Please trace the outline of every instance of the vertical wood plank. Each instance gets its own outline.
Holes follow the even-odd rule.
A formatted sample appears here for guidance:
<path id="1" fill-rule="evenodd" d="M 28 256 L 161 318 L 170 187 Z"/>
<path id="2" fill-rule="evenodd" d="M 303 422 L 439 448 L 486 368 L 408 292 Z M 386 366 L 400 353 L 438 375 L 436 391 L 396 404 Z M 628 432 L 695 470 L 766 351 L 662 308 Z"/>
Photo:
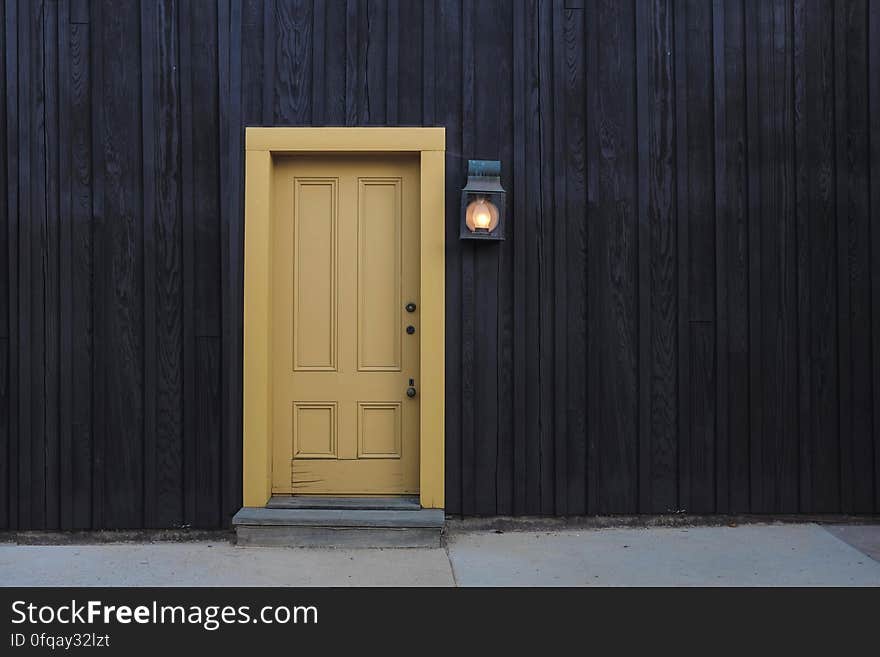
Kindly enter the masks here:
<path id="1" fill-rule="evenodd" d="M 599 511 L 605 513 L 629 513 L 637 508 L 638 397 L 637 384 L 637 312 L 636 279 L 638 268 L 636 245 L 637 217 L 635 89 L 634 3 L 600 5 L 597 11 L 598 69 L 597 88 L 598 122 L 598 178 L 596 222 L 600 224 L 596 254 L 600 259 L 598 285 L 601 301 L 596 323 L 601 333 L 599 394 L 600 398 L 600 416 Z"/>
<path id="2" fill-rule="evenodd" d="M 143 387 L 144 437 L 143 460 L 144 492 L 144 522 L 147 527 L 158 527 L 158 511 L 156 503 L 158 454 L 156 441 L 157 425 L 157 309 L 156 290 L 157 286 L 156 241 L 157 187 L 156 128 L 155 122 L 156 108 L 156 84 L 154 74 L 156 51 L 155 39 L 157 23 L 156 5 L 152 3 L 140 3 L 141 88 L 141 147 L 143 155 L 142 177 L 143 231 L 143 298 L 144 310 L 143 345 Z"/>
<path id="3" fill-rule="evenodd" d="M 311 77 L 311 125 L 323 125 L 325 121 L 325 100 L 327 96 L 325 73 L 326 67 L 326 28 L 327 6 L 322 2 L 314 2 L 312 12 L 312 37 L 311 60 L 312 64 Z M 233 31 L 237 30 L 238 22 L 232 19 L 229 26 Z"/>
<path id="4" fill-rule="evenodd" d="M 595 3 L 587 3 L 584 10 L 586 38 L 586 79 L 585 86 L 587 90 L 586 129 L 587 185 L 587 309 L 588 322 L 587 335 L 587 371 L 588 375 L 587 392 L 587 514 L 597 514 L 600 508 L 599 476 L 601 417 L 601 402 L 600 397 L 602 369 L 600 359 L 601 349 L 600 332 L 598 328 L 602 299 L 602 289 L 599 284 L 601 258 L 599 248 L 602 237 L 599 201 L 599 179 L 600 125 L 598 95 L 596 91 L 600 85 L 597 8 Z"/>
<path id="5" fill-rule="evenodd" d="M 101 13 L 103 75 L 101 97 L 104 111 L 103 158 L 105 185 L 104 209 L 106 213 L 105 238 L 100 257 L 104 260 L 103 298 L 97 301 L 105 307 L 105 332 L 100 344 L 105 353 L 106 441 L 103 446 L 107 466 L 104 472 L 106 491 L 103 525 L 107 527 L 143 527 L 144 387 L 143 226 L 140 61 L 140 14 L 134 1 L 122 5 L 116 4 Z"/>
<path id="6" fill-rule="evenodd" d="M 105 215 L 105 156 L 103 144 L 105 134 L 104 107 L 100 100 L 104 85 L 104 64 L 102 54 L 105 40 L 102 27 L 103 9 L 100 0 L 93 0 L 89 10 L 90 28 L 90 45 L 94 56 L 90 57 L 91 138 L 91 155 L 92 189 L 91 206 L 93 241 L 91 245 L 92 259 L 92 276 L 91 319 L 95 346 L 102 344 L 107 333 L 104 294 L 107 268 L 104 256 L 108 242 Z M 105 349 L 94 349 L 92 363 L 93 394 L 91 398 L 92 414 L 92 475 L 91 520 L 93 528 L 105 527 L 105 516 L 104 505 L 107 420 L 106 410 L 107 368 L 107 358 Z"/>
<path id="7" fill-rule="evenodd" d="M 33 200 L 31 190 L 32 122 L 35 111 L 33 107 L 32 76 L 32 13 L 36 5 L 21 2 L 13 30 L 18 34 L 19 65 L 16 71 L 19 89 L 18 120 L 18 179 L 15 184 L 20 194 L 17 220 L 18 234 L 17 290 L 18 302 L 18 349 L 19 357 L 17 386 L 19 391 L 18 402 L 18 436 L 30 436 L 30 441 L 23 438 L 18 452 L 19 496 L 18 520 L 22 527 L 41 527 L 40 518 L 35 518 L 33 511 L 34 497 L 32 489 L 32 453 L 34 444 L 42 448 L 40 426 L 34 426 L 32 404 L 33 393 L 31 375 L 41 365 L 32 358 L 32 317 L 33 299 L 32 290 L 41 284 L 33 282 L 32 267 Z"/>
<path id="8" fill-rule="evenodd" d="M 688 249 L 679 252 L 679 257 L 687 271 L 688 300 L 686 307 L 688 326 L 689 393 L 691 397 L 688 415 L 682 416 L 682 422 L 690 422 L 688 449 L 681 454 L 688 462 L 688 510 L 699 513 L 713 512 L 715 507 L 715 373 L 715 241 L 714 168 L 713 147 L 715 140 L 713 95 L 712 4 L 696 0 L 685 2 L 685 14 L 678 17 L 685 22 L 686 38 L 686 95 L 682 99 L 687 119 L 686 155 L 688 163 L 687 184 L 687 213 L 679 217 L 680 222 L 687 224 Z M 705 390 L 700 386 L 712 383 L 713 389 Z"/>
<path id="9" fill-rule="evenodd" d="M 475 398 L 479 393 L 476 377 L 478 365 L 475 360 L 477 350 L 476 337 L 475 256 L 476 244 L 464 241 L 461 245 L 460 285 L 461 289 L 461 380 L 460 394 L 461 412 L 461 462 L 462 514 L 473 516 L 476 512 L 477 448 L 475 440 L 492 439 L 478 434 L 475 425 L 478 407 Z M 461 160 L 463 170 L 475 149 L 475 52 L 474 3 L 463 3 L 461 9 L 461 67 Z"/>
<path id="10" fill-rule="evenodd" d="M 437 123 L 446 126 L 446 292 L 446 425 L 448 429 L 446 449 L 447 477 L 446 504 L 452 513 L 461 513 L 465 502 L 462 489 L 463 469 L 472 465 L 472 461 L 465 464 L 462 455 L 462 437 L 457 428 L 463 426 L 461 390 L 464 386 L 462 375 L 462 258 L 458 233 L 458 213 L 460 205 L 460 193 L 465 176 L 463 145 L 463 14 L 458 3 L 439 3 L 435 6 L 426 5 L 423 21 L 427 44 L 430 31 L 432 43 L 444 43 L 450 56 L 434 59 L 432 53 L 426 53 L 426 57 L 432 57 L 431 67 L 427 66 L 423 83 L 425 92 L 423 109 L 425 124 Z"/>
<path id="11" fill-rule="evenodd" d="M 678 507 L 682 510 L 689 510 L 691 502 L 691 469 L 690 464 L 691 438 L 691 387 L 690 330 L 688 319 L 690 306 L 689 245 L 689 190 L 690 164 L 688 156 L 689 128 L 687 109 L 688 72 L 687 19 L 689 4 L 684 0 L 675 0 L 674 11 L 675 102 L 676 172 L 677 293 L 678 381 L 678 432 Z"/>
<path id="12" fill-rule="evenodd" d="M 850 0 L 835 4 L 837 167 L 837 214 L 838 236 L 840 351 L 842 478 L 842 511 L 866 513 L 873 509 L 872 371 L 870 359 L 865 356 L 871 351 L 870 225 L 868 123 L 867 6 L 865 0 Z"/>
<path id="13" fill-rule="evenodd" d="M 388 10 L 386 0 L 370 0 L 362 14 L 365 42 L 362 48 L 364 79 L 364 89 L 361 125 L 383 125 L 387 123 L 386 102 L 386 90 L 388 70 L 388 36 L 387 31 Z"/>
<path id="14" fill-rule="evenodd" d="M 71 529 L 73 522 L 73 410 L 72 406 L 73 384 L 73 321 L 72 313 L 73 299 L 73 253 L 72 200 L 71 189 L 72 181 L 71 132 L 70 113 L 68 109 L 71 105 L 71 57 L 70 53 L 71 29 L 69 0 L 64 0 L 58 4 L 58 26 L 56 32 L 58 59 L 58 103 L 63 110 L 58 113 L 58 181 L 59 189 L 58 206 L 59 228 L 58 275 L 59 286 L 58 315 L 59 336 L 58 399 L 58 439 L 59 455 L 58 491 L 59 499 L 58 511 L 59 529 Z"/>
<path id="15" fill-rule="evenodd" d="M 350 126 L 358 125 L 359 120 L 360 89 L 359 78 L 359 0 L 347 0 L 346 6 L 345 25 L 345 125 Z"/>
<path id="16" fill-rule="evenodd" d="M 553 38 L 553 0 L 538 0 L 535 16 L 537 41 L 535 53 L 537 114 L 538 160 L 536 202 L 538 208 L 536 233 L 537 295 L 537 393 L 539 506 L 541 514 L 553 514 L 558 491 L 555 483 L 556 463 L 556 446 L 554 436 L 554 397 L 550 392 L 555 380 L 554 366 L 553 251 L 554 210 L 553 197 L 554 149 L 553 133 L 554 125 L 553 91 L 554 65 L 552 44 Z"/>
<path id="17" fill-rule="evenodd" d="M 7 456 L 10 450 L 9 411 L 9 339 L 0 337 L 0 452 L 4 457 L 4 462 L 0 468 L 0 529 L 6 530 L 10 529 L 10 503 L 11 499 L 9 462 Z"/>
<path id="18" fill-rule="evenodd" d="M 494 514 L 512 515 L 514 506 L 514 414 L 513 410 L 514 386 L 514 309 L 513 304 L 514 286 L 513 279 L 514 241 L 508 240 L 498 246 L 497 275 L 497 346 L 496 396 L 498 407 L 494 486 L 496 503 Z M 498 60 L 495 69 L 500 97 L 513 98 L 514 42 L 505 37 L 513 33 L 513 6 L 502 0 L 497 0 L 492 8 L 496 25 L 501 25 L 500 35 L 492 56 Z M 513 160 L 514 156 L 515 108 L 509 103 L 502 112 L 496 113 L 496 120 L 488 122 L 494 127 L 492 131 L 485 131 L 497 139 L 493 154 L 502 162 L 502 184 L 505 189 L 514 192 Z M 510 192 L 507 198 L 507 227 L 511 227 Z"/>
<path id="19" fill-rule="evenodd" d="M 761 149 L 759 103 L 758 93 L 760 76 L 759 63 L 766 50 L 760 47 L 758 20 L 759 3 L 754 0 L 748 0 L 744 5 L 745 41 L 747 158 L 748 234 L 749 271 L 748 276 L 749 306 L 749 403 L 750 429 L 749 453 L 750 511 L 760 511 L 764 509 L 764 469 L 761 454 L 763 434 L 763 419 L 762 340 L 762 261 L 759 256 L 761 245 Z"/>
<path id="20" fill-rule="evenodd" d="M 264 44 L 264 2 L 260 0 L 248 0 L 241 4 L 241 86 L 242 126 L 257 126 L 263 124 L 263 82 L 265 49 Z M 178 22 L 181 38 L 178 44 L 182 55 L 182 23 Z M 325 88 L 330 89 L 329 81 L 325 80 Z M 242 170 L 236 172 L 243 178 Z M 325 66 L 325 78 L 329 72 Z M 325 104 L 325 108 L 333 105 Z M 181 72 L 183 62 L 181 57 Z"/>
<path id="21" fill-rule="evenodd" d="M 397 113 L 396 122 L 400 125 L 423 125 L 422 103 L 424 92 L 423 71 L 425 67 L 423 59 L 423 45 L 426 40 L 423 15 L 427 8 L 428 3 L 424 2 L 416 3 L 397 0 L 393 0 L 397 6 L 397 79 L 396 102 Z M 389 30 L 392 38 L 396 35 Z"/>
<path id="22" fill-rule="evenodd" d="M 648 217 L 649 191 L 649 159 L 652 155 L 649 139 L 649 120 L 648 101 L 653 94 L 650 76 L 649 50 L 653 40 L 653 32 L 650 28 L 651 13 L 657 8 L 647 3 L 636 3 L 635 8 L 636 77 L 635 82 L 637 170 L 637 235 L 638 271 L 637 276 L 638 310 L 638 408 L 638 508 L 641 513 L 650 509 L 651 491 L 651 394 L 653 383 L 650 373 L 651 317 L 650 308 L 651 302 L 650 265 L 651 249 L 650 238 L 650 221 Z"/>
<path id="23" fill-rule="evenodd" d="M 723 169 L 726 180 L 725 205 L 718 234 L 718 246 L 725 249 L 722 281 L 724 295 L 719 291 L 719 313 L 726 313 L 727 332 L 726 345 L 721 337 L 717 348 L 727 350 L 727 420 L 725 425 L 727 440 L 728 512 L 743 512 L 749 508 L 749 439 L 750 435 L 749 412 L 749 272 L 748 191 L 746 69 L 744 7 L 741 3 L 724 3 L 723 65 L 724 69 L 724 135 L 725 143 Z M 719 391 L 718 404 L 725 403 Z M 719 378 L 724 375 L 719 364 Z M 723 509 L 719 497 L 719 512 Z M 719 496 L 724 493 L 719 485 Z M 723 420 L 719 417 L 719 428 Z"/>
<path id="24" fill-rule="evenodd" d="M 852 470 L 852 407 L 852 351 L 850 317 L 850 291 L 848 265 L 850 234 L 848 203 L 848 172 L 846 159 L 848 155 L 846 94 L 847 86 L 846 37 L 846 13 L 847 7 L 835 2 L 833 6 L 834 79 L 835 171 L 836 226 L 835 243 L 837 259 L 837 309 L 839 369 L 839 433 L 841 466 L 840 487 L 841 511 L 851 513 L 854 509 L 851 486 L 847 480 Z"/>
<path id="25" fill-rule="evenodd" d="M 194 342 L 189 345 L 194 351 L 195 407 L 194 460 L 188 474 L 195 479 L 195 525 L 205 527 L 219 525 L 220 495 L 219 479 L 222 448 L 221 409 L 219 403 L 221 355 L 223 278 L 222 261 L 222 226 L 220 178 L 220 142 L 221 126 L 219 105 L 221 68 L 217 25 L 219 18 L 218 6 L 213 4 L 193 5 L 192 24 L 192 112 L 199 118 L 192 123 L 193 228 L 191 257 L 195 276 L 194 322 Z M 288 8 L 288 3 L 276 2 L 276 74 L 273 100 L 275 121 L 297 121 L 301 112 L 307 112 L 310 98 L 307 86 L 294 86 L 301 94 L 293 103 L 286 95 L 291 78 L 310 70 L 310 64 L 298 64 L 295 73 L 289 70 L 294 64 L 288 59 L 305 47 L 299 43 L 302 31 L 309 29 L 310 19 L 297 3 Z"/>
<path id="26" fill-rule="evenodd" d="M 275 14 L 273 23 L 275 32 L 274 77 L 269 79 L 272 87 L 273 121 L 290 126 L 311 124 L 312 74 L 312 11 L 311 0 L 277 0 L 275 4 Z M 205 21 L 208 26 L 212 25 L 214 21 Z"/>
<path id="27" fill-rule="evenodd" d="M 568 434 L 566 464 L 567 501 L 566 506 L 568 515 L 586 514 L 587 405 L 587 337 L 588 327 L 587 304 L 587 227 L 586 186 L 587 166 L 585 134 L 586 124 L 585 48 L 584 13 L 583 8 L 565 9 L 564 26 L 564 76 L 565 130 L 563 142 L 566 173 L 565 205 L 566 219 L 566 239 L 564 243 L 567 265 L 566 269 L 567 309 L 564 320 L 567 328 L 567 397 L 566 420 Z"/>
<path id="28" fill-rule="evenodd" d="M 45 470 L 41 473 L 34 473 L 44 489 L 45 528 L 59 529 L 60 486 L 60 453 L 59 395 L 61 326 L 59 322 L 60 296 L 60 202 L 59 73 L 59 36 L 58 15 L 60 7 L 58 2 L 46 5 L 41 17 L 43 25 L 42 42 L 44 102 L 44 175 L 45 217 L 42 230 L 43 310 L 43 334 L 41 338 L 44 362 L 43 379 L 43 402 L 45 441 Z"/>
<path id="29" fill-rule="evenodd" d="M 796 256 L 794 226 L 793 91 L 791 52 L 791 12 L 786 2 L 761 3 L 757 9 L 760 40 L 758 103 L 761 118 L 760 133 L 761 217 L 761 248 L 752 253 L 761 260 L 762 301 L 761 334 L 761 378 L 764 389 L 763 428 L 759 457 L 762 463 L 764 493 L 760 511 L 796 512 L 798 495 L 797 396 L 796 336 L 794 326 L 796 295 Z"/>
<path id="30" fill-rule="evenodd" d="M 386 26 L 386 35 L 385 70 L 386 74 L 385 93 L 385 125 L 392 126 L 398 125 L 399 105 L 398 101 L 400 65 L 399 61 L 401 40 L 400 20 L 400 5 L 399 0 L 387 0 L 387 8 L 385 20 Z"/>
<path id="31" fill-rule="evenodd" d="M 7 68 L 8 60 L 7 51 L 8 47 L 6 29 L 6 5 L 0 2 L 0 34 L 2 38 L 0 45 L 0 96 L 3 100 L 0 104 L 0 184 L 4 192 L 0 195 L 0 235 L 8 239 L 9 219 L 9 206 L 7 183 L 9 154 L 7 150 L 8 140 L 7 120 L 10 112 L 8 105 L 11 104 L 7 94 Z M 9 259 L 9 248 L 2 248 L 0 252 L 0 338 L 8 339 L 10 318 Z M 5 513 L 6 487 L 1 487 L 0 493 L 4 496 L 0 502 L 0 513 Z M 0 477 L 9 468 L 6 462 L 0 469 Z"/>
<path id="32" fill-rule="evenodd" d="M 556 515 L 568 515 L 568 455 L 569 433 L 567 413 L 569 402 L 568 373 L 568 332 L 567 328 L 568 294 L 566 281 L 568 264 L 567 253 L 568 220 L 566 196 L 568 172 L 566 166 L 565 132 L 566 124 L 565 83 L 567 70 L 566 61 L 565 8 L 563 0 L 554 0 L 551 17 L 552 88 L 552 169 L 552 232 L 548 251 L 552 254 L 552 272 L 547 272 L 552 291 L 551 301 L 553 309 L 553 394 L 549 396 L 552 401 L 548 413 L 552 419 L 554 462 L 553 475 L 554 481 L 553 510 Z"/>
<path id="33" fill-rule="evenodd" d="M 243 200 L 244 188 L 241 174 L 243 170 L 244 136 L 242 128 L 242 8 L 240 3 L 222 1 L 218 15 L 220 78 L 225 81 L 221 87 L 221 172 L 222 249 L 221 266 L 223 274 L 222 297 L 223 326 L 222 330 L 221 391 L 222 435 L 220 485 L 220 524 L 227 527 L 242 504 L 242 431 L 243 421 L 241 408 L 243 371 L 243 314 L 239 309 L 243 307 Z"/>
<path id="34" fill-rule="evenodd" d="M 71 382 L 72 430 L 70 459 L 72 471 L 72 509 L 71 528 L 82 529 L 92 526 L 94 431 L 92 400 L 95 383 L 92 366 L 95 358 L 93 308 L 95 297 L 92 281 L 97 279 L 93 265 L 93 185 L 93 153 L 92 104 L 93 90 L 90 67 L 91 41 L 91 26 L 87 20 L 70 25 L 70 104 L 68 112 L 71 144 L 71 260 L 71 280 L 72 312 L 71 321 L 72 377 Z M 88 6 L 83 13 L 88 20 Z"/>
<path id="35" fill-rule="evenodd" d="M 650 19 L 649 59 L 654 73 L 650 83 L 649 106 L 656 108 L 648 123 L 648 166 L 647 215 L 649 240 L 646 245 L 649 273 L 644 285 L 649 285 L 650 343 L 648 347 L 650 363 L 644 374 L 651 380 L 642 380 L 642 385 L 650 385 L 650 451 L 640 457 L 649 461 L 650 491 L 648 509 L 654 512 L 668 512 L 678 508 L 677 489 L 678 459 L 678 392 L 676 376 L 677 350 L 677 263 L 675 174 L 676 158 L 676 111 L 674 57 L 673 5 L 671 0 L 655 3 Z"/>
<path id="36" fill-rule="evenodd" d="M 436 0 L 424 0 L 422 6 L 423 10 L 421 23 L 423 36 L 422 55 L 423 78 L 422 83 L 422 125 L 431 126 L 436 125 L 436 73 L 434 53 L 434 49 L 436 38 Z M 447 132 L 447 151 L 449 142 Z"/>
<path id="37" fill-rule="evenodd" d="M 263 9 L 264 24 L 263 35 L 264 52 L 263 56 L 262 95 L 262 108 L 263 112 L 262 119 L 262 125 L 269 126 L 276 124 L 275 92 L 276 64 L 275 60 L 277 45 L 276 22 L 276 6 L 277 0 L 264 0 Z M 191 56 L 182 48 L 187 58 Z M 357 0 L 348 0 L 352 2 Z"/>
<path id="38" fill-rule="evenodd" d="M 524 68 L 526 79 L 525 91 L 526 97 L 526 142 L 525 147 L 526 207 L 524 236 L 526 245 L 525 258 L 525 369 L 525 476 L 526 496 L 524 514 L 539 514 L 542 510 L 542 473 L 545 469 L 542 459 L 544 455 L 541 428 L 541 406 L 540 329 L 541 233 L 540 222 L 543 218 L 541 176 L 542 137 L 541 132 L 542 116 L 540 66 L 540 0 L 534 0 L 526 4 L 525 21 L 526 38 Z"/>
<path id="39" fill-rule="evenodd" d="M 6 177 L 3 182 L 6 192 L 8 219 L 7 229 L 8 291 L 10 302 L 18 303 L 19 293 L 20 270 L 18 245 L 21 232 L 19 218 L 23 200 L 19 191 L 19 172 L 25 153 L 21 150 L 23 141 L 20 130 L 20 105 L 18 30 L 19 22 L 17 2 L 7 0 L 4 9 L 5 65 L 6 103 Z M 7 503 L 9 529 L 15 529 L 21 526 L 20 509 L 20 480 L 18 467 L 21 451 L 20 441 L 22 422 L 21 415 L 23 391 L 20 387 L 21 349 L 21 316 L 9 316 L 8 384 L 10 393 L 8 397 L 9 431 L 8 461 L 9 465 L 9 495 Z"/>
<path id="40" fill-rule="evenodd" d="M 721 513 L 727 512 L 729 508 L 729 344 L 727 257 L 727 228 L 732 219 L 726 214 L 729 206 L 727 182 L 728 178 L 727 166 L 728 156 L 726 81 L 725 50 L 725 9 L 723 0 L 715 0 L 712 5 L 711 19 L 712 61 L 711 77 L 713 82 L 713 111 L 714 223 L 715 319 L 714 361 L 715 385 L 713 399 L 716 412 L 714 456 L 714 510 Z"/>
<path id="41" fill-rule="evenodd" d="M 324 98 L 322 108 L 323 113 L 319 113 L 319 108 L 313 108 L 313 120 L 323 125 L 346 125 L 346 95 L 347 29 L 346 14 L 347 8 L 345 0 L 335 0 L 321 3 L 326 14 L 324 21 L 323 77 L 322 81 Z M 319 59 L 317 51 L 314 57 L 316 64 Z M 315 37 L 317 46 L 318 33 Z M 316 16 L 322 12 L 316 11 Z"/>
<path id="42" fill-rule="evenodd" d="M 873 406 L 874 484 L 874 513 L 880 512 L 880 229 L 877 225 L 876 218 L 880 212 L 880 4 L 876 0 L 872 0 L 868 7 L 869 16 L 868 21 L 868 81 L 869 91 L 868 101 L 870 121 L 870 191 L 871 243 L 872 334 Z"/>
<path id="43" fill-rule="evenodd" d="M 195 302 L 196 298 L 195 231 L 194 118 L 194 107 L 193 12 L 192 0 L 180 0 L 179 13 L 181 154 L 181 254 L 183 297 L 182 332 L 183 374 L 183 523 L 189 525 L 195 524 L 197 516 L 197 386 Z M 270 48 L 267 35 L 264 51 L 264 66 L 263 91 L 270 87 L 265 78 L 270 66 L 266 61 L 274 51 L 274 42 Z M 263 120 L 265 124 L 271 123 L 271 99 L 264 93 L 262 102 Z M 264 10 L 265 30 L 269 33 L 269 7 L 271 3 L 267 0 Z"/>
<path id="44" fill-rule="evenodd" d="M 510 215 L 513 232 L 513 303 L 514 307 L 513 364 L 513 504 L 512 509 L 515 514 L 525 513 L 527 508 L 526 489 L 526 408 L 525 404 L 527 380 L 526 365 L 526 260 L 527 256 L 526 209 L 526 149 L 527 131 L 525 123 L 527 108 L 527 87 L 525 46 L 514 48 L 513 57 L 513 118 L 514 122 L 513 147 L 513 188 L 511 192 Z M 526 27 L 525 2 L 514 3 L 512 25 L 513 39 L 515 43 L 525 39 Z"/>
<path id="45" fill-rule="evenodd" d="M 3 460 L 0 464 L 0 529 L 10 529 L 10 503 L 12 496 L 10 481 L 11 477 L 10 440 L 10 400 L 9 374 L 11 355 L 9 351 L 10 319 L 9 309 L 11 298 L 11 291 L 9 285 L 10 247 L 8 242 L 10 234 L 9 193 L 7 176 L 9 172 L 8 133 L 7 122 L 9 114 L 9 106 L 15 102 L 9 98 L 7 85 L 8 45 L 6 26 L 6 18 L 7 12 L 5 4 L 0 4 L 0 29 L 3 39 L 0 49 L 0 99 L 0 151 L 0 188 L 3 192 L 0 196 L 0 235 L 6 242 L 0 249 L 0 456 Z"/>
<path id="46" fill-rule="evenodd" d="M 183 304 L 181 163 L 181 79 L 178 73 L 180 67 L 178 3 L 164 0 L 156 6 L 154 18 L 156 37 L 154 58 L 155 94 L 153 137 L 155 141 L 154 206 L 152 261 L 154 315 L 148 315 L 155 324 L 155 394 L 154 407 L 155 419 L 153 492 L 156 524 L 161 527 L 183 524 L 183 402 Z"/>
<path id="47" fill-rule="evenodd" d="M 209 528 L 221 526 L 220 501 L 221 454 L 218 438 L 222 433 L 221 420 L 221 342 L 219 338 L 211 336 L 196 336 L 196 382 L 197 400 L 196 471 L 191 473 L 196 479 L 196 503 L 195 526 Z"/>

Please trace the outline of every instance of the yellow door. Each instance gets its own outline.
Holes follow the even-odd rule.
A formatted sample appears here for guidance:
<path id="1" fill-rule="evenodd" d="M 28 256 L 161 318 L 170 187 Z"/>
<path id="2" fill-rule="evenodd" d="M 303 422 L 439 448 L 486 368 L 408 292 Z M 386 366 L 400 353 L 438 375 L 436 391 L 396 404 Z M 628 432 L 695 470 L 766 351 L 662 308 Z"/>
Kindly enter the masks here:
<path id="1" fill-rule="evenodd" d="M 335 154 L 293 156 L 275 161 L 273 187 L 275 215 L 273 219 L 272 275 L 273 478 L 274 493 L 313 494 L 402 494 L 419 492 L 419 396 L 409 397 L 408 388 L 418 391 L 419 369 L 419 162 L 417 156 Z"/>

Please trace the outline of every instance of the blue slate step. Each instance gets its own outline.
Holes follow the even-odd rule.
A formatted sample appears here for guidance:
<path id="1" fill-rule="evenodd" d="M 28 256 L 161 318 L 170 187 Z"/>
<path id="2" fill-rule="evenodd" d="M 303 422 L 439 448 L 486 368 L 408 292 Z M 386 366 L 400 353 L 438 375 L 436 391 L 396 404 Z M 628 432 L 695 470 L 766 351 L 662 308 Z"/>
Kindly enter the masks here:
<path id="1" fill-rule="evenodd" d="M 249 546 L 325 547 L 361 548 L 380 547 L 441 547 L 446 514 L 440 509 L 417 509 L 285 508 L 243 508 L 232 518 L 238 545 Z"/>

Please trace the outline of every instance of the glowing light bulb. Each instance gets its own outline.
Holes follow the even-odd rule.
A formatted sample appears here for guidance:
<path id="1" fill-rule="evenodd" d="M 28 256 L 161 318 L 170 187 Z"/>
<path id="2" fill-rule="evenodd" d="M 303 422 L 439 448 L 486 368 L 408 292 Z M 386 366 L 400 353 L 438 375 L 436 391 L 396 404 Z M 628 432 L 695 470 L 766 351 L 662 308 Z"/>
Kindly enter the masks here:
<path id="1" fill-rule="evenodd" d="M 487 204 L 483 201 L 479 201 L 476 208 L 474 209 L 473 218 L 474 226 L 478 229 L 487 230 L 491 224 L 491 212 Z"/>

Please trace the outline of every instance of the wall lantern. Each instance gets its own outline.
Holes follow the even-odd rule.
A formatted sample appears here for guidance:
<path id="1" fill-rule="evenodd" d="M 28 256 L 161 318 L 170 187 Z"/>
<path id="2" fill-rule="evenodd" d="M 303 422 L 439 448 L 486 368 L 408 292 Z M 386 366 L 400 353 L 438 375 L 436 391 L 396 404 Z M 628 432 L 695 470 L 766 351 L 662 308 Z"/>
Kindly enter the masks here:
<path id="1" fill-rule="evenodd" d="M 479 160 L 468 160 L 468 178 L 466 186 L 462 189 L 460 239 L 466 239 L 499 241 L 504 239 L 503 227 L 506 195 L 500 181 L 501 161 Z"/>

